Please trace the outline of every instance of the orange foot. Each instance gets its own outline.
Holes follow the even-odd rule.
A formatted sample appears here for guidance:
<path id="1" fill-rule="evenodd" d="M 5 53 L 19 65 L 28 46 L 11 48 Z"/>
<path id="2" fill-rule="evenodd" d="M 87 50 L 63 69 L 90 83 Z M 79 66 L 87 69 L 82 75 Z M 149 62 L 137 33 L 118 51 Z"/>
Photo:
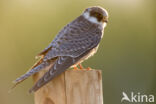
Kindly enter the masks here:
<path id="1" fill-rule="evenodd" d="M 90 70 L 92 69 L 89 67 L 85 69 Z"/>
<path id="2" fill-rule="evenodd" d="M 78 64 L 81 70 L 84 69 L 82 65 L 80 64 Z"/>
<path id="3" fill-rule="evenodd" d="M 74 68 L 73 66 L 74 70 L 78 70 L 78 67 L 74 66 Z"/>

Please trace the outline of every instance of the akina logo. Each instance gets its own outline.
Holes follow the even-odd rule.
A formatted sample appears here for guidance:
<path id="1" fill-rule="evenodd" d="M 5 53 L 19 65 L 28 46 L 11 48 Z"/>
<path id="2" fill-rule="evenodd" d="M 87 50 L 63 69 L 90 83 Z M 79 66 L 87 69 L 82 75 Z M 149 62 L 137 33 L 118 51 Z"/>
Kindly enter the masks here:
<path id="1" fill-rule="evenodd" d="M 142 94 L 139 92 L 137 93 L 131 92 L 130 95 L 128 95 L 124 92 L 122 92 L 122 96 L 123 96 L 121 100 L 121 102 L 127 101 L 128 102 L 154 102 L 154 95 L 150 94 L 151 95 Z"/>

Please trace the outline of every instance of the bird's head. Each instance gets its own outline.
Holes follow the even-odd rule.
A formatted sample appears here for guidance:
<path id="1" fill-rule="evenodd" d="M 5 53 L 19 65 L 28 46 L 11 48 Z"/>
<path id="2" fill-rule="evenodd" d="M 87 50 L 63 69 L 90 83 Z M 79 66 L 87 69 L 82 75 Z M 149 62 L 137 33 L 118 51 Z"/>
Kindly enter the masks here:
<path id="1" fill-rule="evenodd" d="M 104 8 L 97 6 L 92 6 L 94 7 L 90 7 L 86 9 L 82 15 L 89 21 L 96 24 L 103 25 L 101 26 L 105 27 L 108 21 L 108 13 Z"/>

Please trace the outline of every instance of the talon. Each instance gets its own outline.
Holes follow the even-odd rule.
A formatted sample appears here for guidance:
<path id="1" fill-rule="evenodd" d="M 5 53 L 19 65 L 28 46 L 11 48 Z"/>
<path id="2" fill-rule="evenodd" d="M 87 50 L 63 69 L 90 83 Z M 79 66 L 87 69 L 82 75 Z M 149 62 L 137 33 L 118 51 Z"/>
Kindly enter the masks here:
<path id="1" fill-rule="evenodd" d="M 78 64 L 80 68 L 80 69 L 84 69 L 82 65 L 80 64 Z"/>
<path id="2" fill-rule="evenodd" d="M 78 69 L 75 65 L 74 68 L 73 66 L 74 70 L 78 70 Z"/>
<path id="3" fill-rule="evenodd" d="M 90 66 L 89 68 L 88 66 L 87 70 L 91 70 Z"/>

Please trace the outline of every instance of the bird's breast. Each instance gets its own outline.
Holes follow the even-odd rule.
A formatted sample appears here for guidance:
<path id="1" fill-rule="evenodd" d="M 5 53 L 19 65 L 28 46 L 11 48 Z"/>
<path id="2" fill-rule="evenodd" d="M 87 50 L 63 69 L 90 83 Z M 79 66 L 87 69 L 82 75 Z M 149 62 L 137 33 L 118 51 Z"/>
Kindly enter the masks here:
<path id="1" fill-rule="evenodd" d="M 74 67 L 81 63 L 85 60 L 86 60 L 92 56 L 97 52 L 98 48 L 98 46 L 96 46 L 96 47 L 92 49 L 87 53 L 85 54 L 87 55 L 85 55 L 77 62 L 73 65 L 70 67 Z"/>

